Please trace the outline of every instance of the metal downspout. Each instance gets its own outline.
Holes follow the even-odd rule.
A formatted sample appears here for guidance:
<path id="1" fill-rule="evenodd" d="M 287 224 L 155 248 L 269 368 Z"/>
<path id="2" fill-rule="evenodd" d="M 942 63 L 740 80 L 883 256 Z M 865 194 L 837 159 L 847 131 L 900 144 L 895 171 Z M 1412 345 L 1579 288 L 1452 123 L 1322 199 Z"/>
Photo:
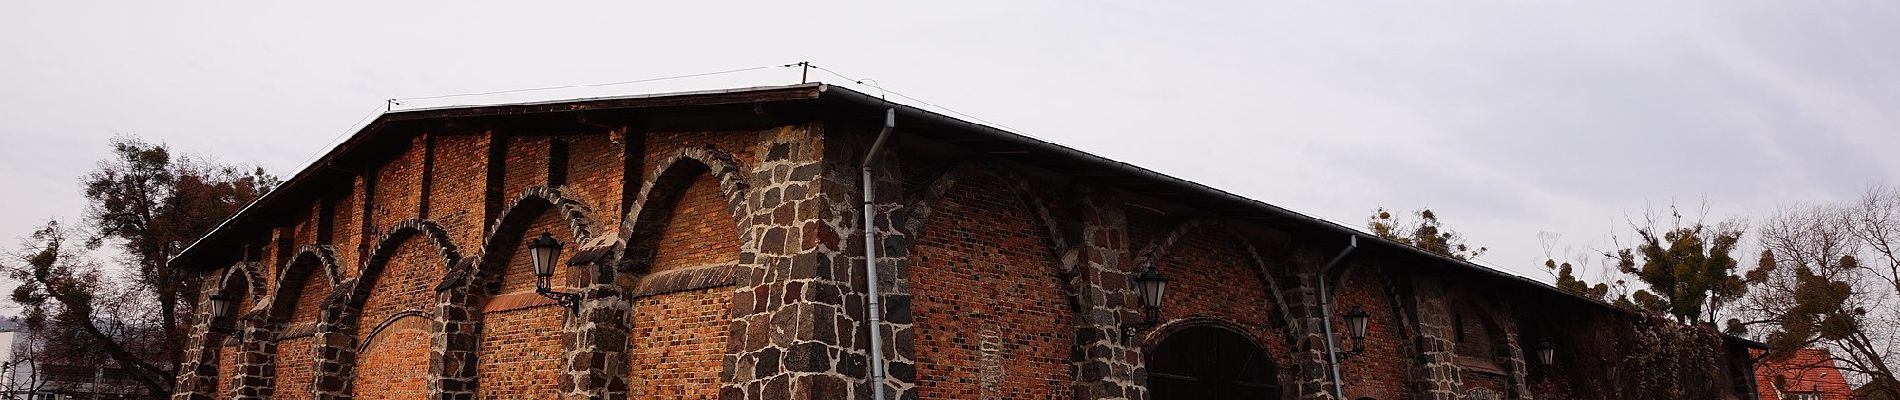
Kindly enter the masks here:
<path id="1" fill-rule="evenodd" d="M 868 327 L 871 339 L 869 343 L 871 374 L 870 382 L 873 386 L 874 400 L 885 400 L 885 361 L 883 356 L 881 334 L 882 313 L 877 262 L 877 253 L 875 193 L 872 166 L 895 125 L 895 109 L 887 108 L 885 122 L 873 144 L 863 159 L 861 167 L 861 181 L 863 234 L 865 258 L 865 273 L 868 293 L 866 305 L 869 318 Z"/>
<path id="2" fill-rule="evenodd" d="M 1328 283 L 1331 272 L 1340 262 L 1358 247 L 1358 235 L 1350 235 L 1348 246 L 1321 268 L 1318 285 L 1321 306 L 1322 328 L 1327 348 L 1327 358 L 1332 382 L 1334 399 L 1339 400 L 1345 399 L 1338 355 L 1339 349 L 1336 336 L 1332 328 L 1332 298 L 1329 292 L 1329 287 Z"/>

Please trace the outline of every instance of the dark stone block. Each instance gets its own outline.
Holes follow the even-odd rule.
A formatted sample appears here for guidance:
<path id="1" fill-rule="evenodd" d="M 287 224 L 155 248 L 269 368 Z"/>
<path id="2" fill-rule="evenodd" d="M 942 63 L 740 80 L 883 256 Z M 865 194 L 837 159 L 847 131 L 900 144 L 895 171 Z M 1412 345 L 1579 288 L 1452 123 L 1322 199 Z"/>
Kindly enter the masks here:
<path id="1" fill-rule="evenodd" d="M 867 369 L 868 365 L 867 361 L 868 357 L 864 355 L 853 353 L 841 353 L 837 367 L 837 372 L 845 376 L 856 377 L 868 377 Z"/>
<path id="2" fill-rule="evenodd" d="M 818 163 L 812 163 L 799 166 L 792 169 L 787 180 L 794 181 L 804 181 L 815 180 L 823 170 L 823 165 Z"/>
<path id="3" fill-rule="evenodd" d="M 843 378 L 835 375 L 824 374 L 822 375 L 812 375 L 797 377 L 803 382 L 798 386 L 803 390 L 803 398 L 812 399 L 845 399 L 850 397 L 849 386 Z"/>
<path id="4" fill-rule="evenodd" d="M 790 400 L 789 376 L 784 375 L 780 375 L 767 379 L 756 398 L 763 400 Z"/>
<path id="5" fill-rule="evenodd" d="M 780 161 L 787 160 L 789 157 L 791 152 L 790 145 L 786 143 L 777 143 L 770 146 L 767 152 L 767 161 Z"/>
<path id="6" fill-rule="evenodd" d="M 916 376 L 916 370 L 914 364 L 908 362 L 894 361 L 888 363 L 886 372 L 888 377 L 906 382 L 915 382 Z"/>
<path id="7" fill-rule="evenodd" d="M 774 347 L 768 347 L 756 353 L 757 360 L 754 373 L 754 377 L 762 377 L 771 376 L 777 373 L 780 368 L 780 359 L 781 353 L 779 349 Z"/>
<path id="8" fill-rule="evenodd" d="M 830 347 L 824 343 L 814 342 L 805 342 L 794 345 L 785 352 L 783 362 L 785 367 L 788 371 L 801 372 L 822 372 L 830 370 L 831 364 Z"/>
<path id="9" fill-rule="evenodd" d="M 1091 382 L 1100 380 L 1106 377 L 1109 371 L 1109 367 L 1104 363 L 1100 361 L 1091 360 L 1083 363 L 1079 366 L 1078 375 L 1079 380 L 1086 382 Z"/>
<path id="10" fill-rule="evenodd" d="M 885 310 L 884 320 L 895 324 L 911 324 L 913 321 L 911 308 L 911 298 L 907 295 L 886 295 L 883 300 L 882 308 Z"/>
<path id="11" fill-rule="evenodd" d="M 808 299 L 817 303 L 838 305 L 842 303 L 842 292 L 838 286 L 830 284 L 820 284 L 811 288 Z"/>

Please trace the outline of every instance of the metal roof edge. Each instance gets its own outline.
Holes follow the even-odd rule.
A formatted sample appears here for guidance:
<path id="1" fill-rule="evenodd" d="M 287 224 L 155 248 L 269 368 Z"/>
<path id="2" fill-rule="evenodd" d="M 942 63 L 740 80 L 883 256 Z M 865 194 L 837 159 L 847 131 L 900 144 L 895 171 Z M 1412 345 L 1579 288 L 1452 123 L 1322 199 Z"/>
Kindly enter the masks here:
<path id="1" fill-rule="evenodd" d="M 1205 185 L 1054 143 L 1019 134 L 995 127 L 963 120 L 917 107 L 896 103 L 865 93 L 838 86 L 820 88 L 822 94 L 867 105 L 896 108 L 901 116 L 923 119 L 954 126 L 961 126 L 974 133 L 1054 151 L 1062 155 L 1093 161 L 1125 173 L 1153 178 L 1178 185 L 1191 191 L 1253 206 L 1259 209 L 1291 219 L 1304 222 L 1343 235 L 1359 236 L 1388 249 L 1402 251 L 1453 266 L 1473 270 L 1536 287 L 1566 297 L 1625 313 L 1634 313 L 1607 302 L 1562 290 L 1553 285 L 1470 262 L 1431 252 L 1319 218 Z"/>

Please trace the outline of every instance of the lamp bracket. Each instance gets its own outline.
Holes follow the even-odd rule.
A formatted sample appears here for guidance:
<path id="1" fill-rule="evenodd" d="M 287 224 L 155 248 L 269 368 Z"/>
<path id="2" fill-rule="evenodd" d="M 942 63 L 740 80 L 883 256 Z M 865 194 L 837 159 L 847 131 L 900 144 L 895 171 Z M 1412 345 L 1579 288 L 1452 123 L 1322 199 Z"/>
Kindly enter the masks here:
<path id="1" fill-rule="evenodd" d="M 1120 327 L 1122 343 L 1125 345 L 1133 338 L 1142 332 L 1153 328 L 1159 324 L 1154 321 L 1142 321 L 1144 322 L 1122 323 Z"/>
<path id="2" fill-rule="evenodd" d="M 547 288 L 537 288 L 536 292 L 544 297 L 554 300 L 559 305 L 567 309 L 573 314 L 578 315 L 578 310 L 582 296 L 580 294 L 554 290 Z"/>
<path id="3" fill-rule="evenodd" d="M 1354 344 L 1352 349 L 1348 351 L 1335 351 L 1334 354 L 1338 362 L 1343 362 L 1359 355 L 1363 354 L 1365 350 L 1364 339 L 1354 339 Z"/>
<path id="4" fill-rule="evenodd" d="M 244 332 L 243 330 L 227 326 L 221 326 L 214 324 L 207 329 L 210 333 L 226 335 L 235 335 L 238 341 L 245 341 Z"/>

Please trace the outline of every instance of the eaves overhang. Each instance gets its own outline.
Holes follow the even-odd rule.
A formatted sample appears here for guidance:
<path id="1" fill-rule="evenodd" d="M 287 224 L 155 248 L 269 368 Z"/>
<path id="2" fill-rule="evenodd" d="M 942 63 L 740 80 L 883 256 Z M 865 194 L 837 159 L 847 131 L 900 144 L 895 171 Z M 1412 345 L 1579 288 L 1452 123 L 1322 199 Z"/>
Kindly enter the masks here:
<path id="1" fill-rule="evenodd" d="M 307 206 L 309 197 L 325 187 L 322 183 L 350 179 L 356 173 L 349 161 L 352 156 L 364 151 L 365 144 L 383 139 L 393 125 L 409 121 L 479 117 L 503 117 L 554 113 L 643 108 L 707 106 L 809 100 L 817 98 L 826 85 L 821 83 L 591 98 L 538 102 L 422 108 L 387 112 L 374 119 L 271 191 L 244 207 L 183 250 L 168 263 L 169 267 L 193 270 L 206 270 L 224 267 L 240 260 L 244 239 L 259 234 L 260 228 L 253 224 L 271 215 L 296 207 Z"/>
<path id="2" fill-rule="evenodd" d="M 1600 300 L 1571 293 L 1539 281 L 1385 239 L 1346 226 L 1191 181 L 987 125 L 975 123 L 834 85 L 810 83 L 806 84 L 488 105 L 440 107 L 394 111 L 379 116 L 269 193 L 251 203 L 174 257 L 171 267 L 198 270 L 217 268 L 236 262 L 243 237 L 258 234 L 258 227 L 250 225 L 264 216 L 294 207 L 307 206 L 308 197 L 320 182 L 347 178 L 354 175 L 347 160 L 367 143 L 379 139 L 394 124 L 411 121 L 480 117 L 487 118 L 604 110 L 670 107 L 687 107 L 813 101 L 865 109 L 868 115 L 888 107 L 897 111 L 900 132 L 920 125 L 936 132 L 932 140 L 1010 149 L 995 156 L 1009 161 L 1063 173 L 1086 175 L 1103 185 L 1191 206 L 1215 217 L 1297 228 L 1308 233 L 1337 234 L 1342 247 L 1350 236 L 1357 236 L 1369 248 L 1428 260 L 1434 264 L 1473 272 L 1618 312 L 1633 313 Z"/>

